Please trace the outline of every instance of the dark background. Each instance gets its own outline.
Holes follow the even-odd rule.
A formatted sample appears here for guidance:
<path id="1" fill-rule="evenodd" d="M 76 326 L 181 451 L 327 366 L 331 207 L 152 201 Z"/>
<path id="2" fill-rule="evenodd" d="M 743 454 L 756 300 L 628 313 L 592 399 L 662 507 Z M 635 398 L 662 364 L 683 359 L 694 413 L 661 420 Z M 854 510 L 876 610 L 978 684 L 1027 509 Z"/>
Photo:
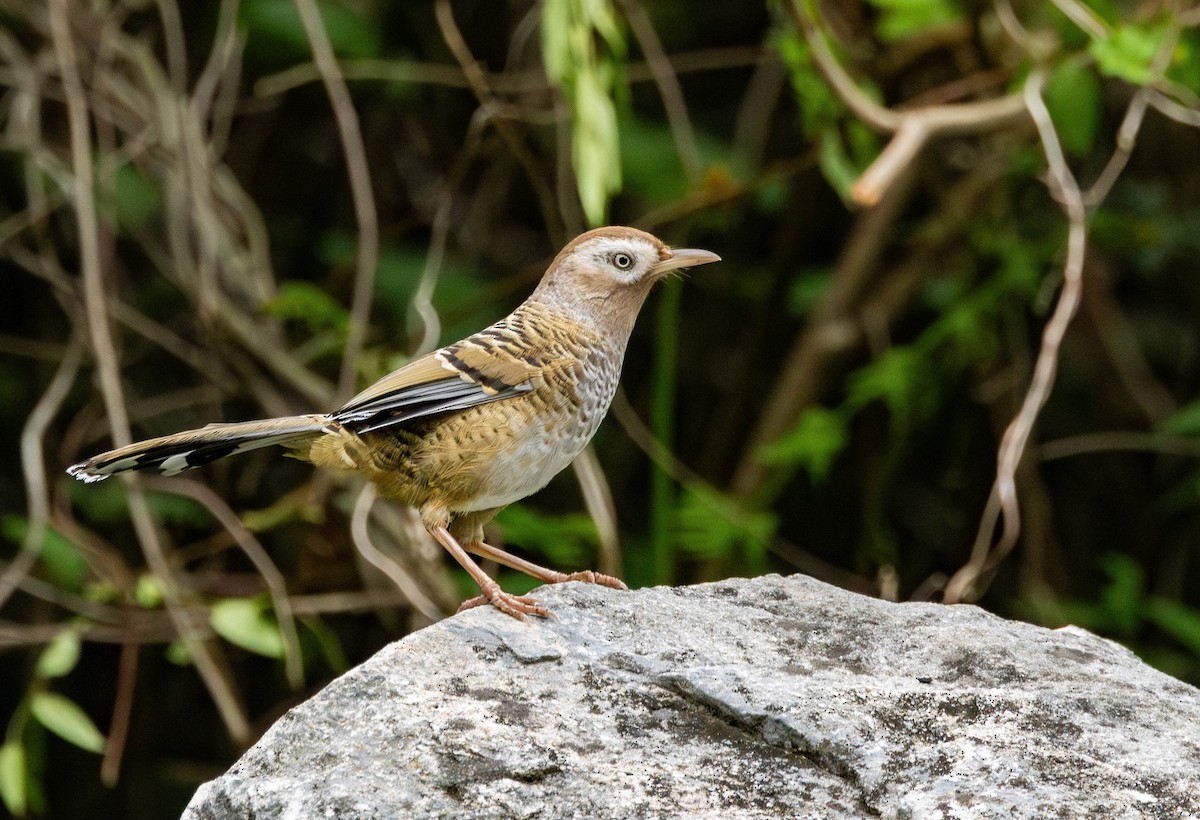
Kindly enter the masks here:
<path id="1" fill-rule="evenodd" d="M 647 228 L 672 245 L 709 248 L 724 259 L 652 294 L 632 340 L 620 396 L 592 448 L 613 499 L 610 511 L 586 505 L 571 472 L 500 518 L 491 537 L 554 567 L 616 570 L 634 587 L 793 571 L 894 600 L 938 600 L 969 558 L 996 473 L 998 444 L 1023 399 L 1063 279 L 1068 219 L 1047 181 L 1044 147 L 1028 116 L 931 141 L 893 180 L 874 209 L 851 204 L 849 186 L 889 140 L 848 111 L 818 69 L 798 24 L 804 9 L 781 2 L 616 2 L 606 22 L 542 17 L 569 4 L 463 3 L 353 2 L 316 4 L 346 77 L 362 139 L 345 142 L 292 0 L 66 4 L 67 35 L 52 24 L 60 0 L 0 4 L 0 266 L 7 304 L 0 308 L 0 460 L 0 652 L 0 700 L 6 725 L 0 791 L 9 807 L 47 816 L 176 817 L 198 784 L 225 769 L 275 718 L 340 672 L 474 593 L 399 509 L 376 504 L 370 542 L 411 584 L 401 589 L 372 563 L 350 524 L 360 485 L 264 450 L 175 479 L 141 482 L 163 557 L 136 527 L 126 485 L 72 483 L 62 469 L 112 442 L 100 372 L 117 373 L 134 436 L 336 406 L 345 347 L 359 345 L 351 381 L 361 387 L 415 355 L 427 326 L 414 306 L 426 274 L 443 344 L 500 318 L 526 295 L 561 244 L 590 225 L 577 195 L 617 162 L 623 176 L 602 220 Z M 1011 553 L 994 553 L 962 598 L 998 613 L 1052 626 L 1074 623 L 1118 640 L 1169 674 L 1200 683 L 1200 404 L 1199 170 L 1200 15 L 1162 3 L 1064 3 L 1076 21 L 1042 3 L 846 2 L 808 9 L 863 93 L 900 112 L 1020 94 L 1031 72 L 1047 76 L 1045 98 L 1070 168 L 1086 192 L 1104 172 L 1131 103 L 1153 100 L 1112 188 L 1089 204 L 1082 302 L 1058 356 L 1058 376 L 1016 476 L 1023 526 Z M 572 69 L 602 83 L 599 103 L 546 79 L 542 30 L 591 26 L 592 57 Z M 355 303 L 356 263 L 371 240 L 356 218 L 346 150 L 368 173 L 380 231 L 371 304 Z M 86 294 L 78 179 L 90 164 L 103 299 Z M 570 140 L 613 111 L 620 140 L 591 138 L 598 159 L 572 167 Z M 79 77 L 88 143 L 71 152 L 71 71 Z M 526 590 L 529 580 L 503 572 L 506 589 Z M 288 619 L 270 564 L 295 612 Z"/>

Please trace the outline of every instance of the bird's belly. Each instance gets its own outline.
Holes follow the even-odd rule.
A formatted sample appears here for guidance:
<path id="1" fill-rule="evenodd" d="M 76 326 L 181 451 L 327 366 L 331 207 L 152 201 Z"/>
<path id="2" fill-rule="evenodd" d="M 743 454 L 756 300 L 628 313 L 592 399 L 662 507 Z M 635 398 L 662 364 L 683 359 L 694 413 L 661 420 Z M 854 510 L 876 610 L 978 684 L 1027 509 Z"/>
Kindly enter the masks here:
<path id="1" fill-rule="evenodd" d="M 544 487 L 557 474 L 570 465 L 592 438 L 604 417 L 615 389 L 617 372 L 605 372 L 599 384 L 593 383 L 574 393 L 569 400 L 562 394 L 546 391 L 531 395 L 527 406 L 519 408 L 518 401 L 512 404 L 514 428 L 521 431 L 514 436 L 514 446 L 505 447 L 492 455 L 483 471 L 474 495 L 460 511 L 469 512 L 499 508 L 531 495 Z"/>
<path id="2" fill-rule="evenodd" d="M 421 509 L 431 503 L 456 515 L 500 508 L 537 492 L 576 458 L 595 434 L 615 393 L 621 357 L 612 354 L 581 366 L 549 372 L 537 389 L 517 397 L 475 406 L 449 415 L 370 433 L 362 441 L 350 432 L 340 438 L 331 435 L 314 443 L 311 454 L 314 462 L 327 466 L 366 470 L 384 495 Z"/>
<path id="3" fill-rule="evenodd" d="M 461 511 L 468 512 L 499 508 L 524 498 L 543 488 L 556 475 L 570 465 L 587 444 L 598 425 L 598 420 L 596 425 L 581 425 L 570 430 L 556 430 L 550 425 L 538 425 L 544 429 L 531 431 L 523 446 L 497 454 L 488 465 L 477 493 Z"/>

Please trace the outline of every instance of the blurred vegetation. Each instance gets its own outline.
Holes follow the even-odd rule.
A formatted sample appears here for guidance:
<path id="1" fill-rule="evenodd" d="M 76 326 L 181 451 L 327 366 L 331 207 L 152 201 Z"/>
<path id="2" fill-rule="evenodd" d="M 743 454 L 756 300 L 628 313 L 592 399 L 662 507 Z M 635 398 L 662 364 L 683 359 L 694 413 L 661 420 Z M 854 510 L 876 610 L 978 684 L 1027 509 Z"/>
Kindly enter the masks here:
<path id="1" fill-rule="evenodd" d="M 673 244 L 713 248 L 725 261 L 660 289 L 634 334 L 621 394 L 589 457 L 537 497 L 502 514 L 493 537 L 560 567 L 619 571 L 635 586 L 796 570 L 890 600 L 963 600 L 1051 626 L 1075 623 L 1121 641 L 1169 674 L 1200 683 L 1200 163 L 1200 10 L 1169 0 L 898 0 L 725 2 L 568 0 L 505 4 L 313 0 L 0 0 L 0 270 L 11 292 L 0 322 L 0 458 L 0 684 L 6 729 L 0 749 L 0 797 L 14 815 L 175 817 L 198 783 L 219 773 L 284 710 L 387 643 L 450 611 L 469 589 L 407 513 L 352 482 L 261 451 L 178 478 L 78 485 L 62 468 L 125 435 L 152 436 L 206 423 L 322 410 L 416 354 L 496 320 L 524 297 L 561 243 L 598 221 L 641 225 Z M 501 573 L 510 590 L 528 580 Z"/>

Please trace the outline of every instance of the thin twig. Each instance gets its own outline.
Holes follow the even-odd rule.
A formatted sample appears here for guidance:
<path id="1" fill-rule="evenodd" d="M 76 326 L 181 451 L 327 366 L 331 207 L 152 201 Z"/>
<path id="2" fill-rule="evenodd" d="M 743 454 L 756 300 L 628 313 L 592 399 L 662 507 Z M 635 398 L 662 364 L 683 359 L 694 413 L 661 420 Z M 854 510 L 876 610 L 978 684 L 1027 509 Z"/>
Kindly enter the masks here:
<path id="1" fill-rule="evenodd" d="M 1182 124 L 1194 127 L 1200 127 L 1200 110 L 1193 109 L 1183 105 L 1160 91 L 1152 89 L 1148 95 L 1148 103 L 1165 116 Z"/>
<path id="2" fill-rule="evenodd" d="M 1200 441 L 1190 437 L 1143 431 L 1109 431 L 1071 436 L 1042 443 L 1036 450 L 1041 461 L 1049 461 L 1086 454 L 1121 451 L 1150 453 L 1200 458 Z"/>
<path id="3" fill-rule="evenodd" d="M 597 526 L 598 538 L 598 570 L 605 574 L 622 577 L 622 563 L 616 507 L 608 481 L 593 448 L 588 445 L 572 463 L 574 474 L 578 482 L 589 515 Z"/>
<path id="4" fill-rule="evenodd" d="M 203 506 L 232 538 L 255 567 L 267 586 L 278 622 L 283 645 L 285 674 L 293 690 L 300 690 L 304 683 L 302 654 L 285 578 L 260 542 L 222 498 L 209 487 L 195 480 L 176 477 L 169 480 L 151 478 L 146 481 L 147 486 L 158 491 L 190 498 Z"/>
<path id="5" fill-rule="evenodd" d="M 808 11 L 803 0 L 789 0 L 787 7 L 805 38 L 817 67 L 838 97 L 851 111 L 854 115 L 873 128 L 884 133 L 893 133 L 902 125 L 904 115 L 889 109 L 864 93 L 832 52 Z"/>
<path id="6" fill-rule="evenodd" d="M 693 185 L 698 182 L 703 171 L 703 165 L 698 148 L 695 131 L 690 120 L 680 84 L 645 8 L 639 0 L 618 0 L 631 29 L 640 46 L 660 94 L 679 158 L 687 178 Z"/>
<path id="7" fill-rule="evenodd" d="M 100 771 L 100 781 L 110 788 L 114 787 L 119 779 L 122 756 L 128 737 L 136 686 L 138 662 L 140 647 L 136 642 L 129 641 L 122 644 L 120 653 L 113 711 Z"/>
<path id="8" fill-rule="evenodd" d="M 421 337 L 415 349 L 415 356 L 427 353 L 437 348 L 441 332 L 441 318 L 433 304 L 433 297 L 444 263 L 451 224 L 452 210 L 459 186 L 474 162 L 485 128 L 485 118 L 479 108 L 469 123 L 463 146 L 439 190 L 430 231 L 430 239 L 420 279 L 410 302 L 410 308 L 421 321 Z"/>
<path id="9" fill-rule="evenodd" d="M 497 104 L 486 74 L 472 53 L 456 23 L 450 0 L 436 0 L 434 9 L 436 19 L 444 41 L 466 76 L 487 120 L 494 123 L 497 131 L 526 172 L 527 178 L 537 197 L 542 216 L 553 244 L 558 247 L 566 243 L 567 238 L 552 186 L 548 185 L 538 165 L 537 159 L 525 144 L 523 138 L 510 122 L 502 118 L 495 118 L 493 112 Z"/>
<path id="10" fill-rule="evenodd" d="M 67 345 L 60 364 L 45 391 L 28 416 L 20 437 L 21 465 L 27 493 L 27 529 L 20 553 L 0 575 L 0 608 L 5 603 L 22 578 L 30 571 L 38 559 L 48 530 L 50 504 L 43 445 L 46 434 L 77 376 L 83 353 L 83 341 L 81 336 L 73 335 Z"/>
<path id="11" fill-rule="evenodd" d="M 472 84 L 461 67 L 455 65 L 391 59 L 347 59 L 340 62 L 342 74 L 347 81 L 366 81 L 445 86 L 453 88 L 472 89 Z M 670 71 L 677 75 L 712 71 L 754 65 L 762 59 L 762 49 L 756 46 L 729 46 L 675 53 L 667 56 Z M 320 74 L 314 63 L 301 63 L 256 80 L 252 94 L 259 100 L 282 94 L 308 84 L 320 81 Z M 513 69 L 501 73 L 483 72 L 488 87 L 499 94 L 525 94 L 545 92 L 551 88 L 541 67 L 529 69 Z M 637 84 L 655 81 L 655 74 L 648 62 L 631 62 L 625 69 L 625 76 L 630 83 Z"/>
<path id="12" fill-rule="evenodd" d="M 370 316 L 376 271 L 379 259 L 379 233 L 377 213 L 359 120 L 316 4 L 315 0 L 294 0 L 333 109 L 345 157 L 358 229 L 358 250 L 348 332 L 338 382 L 337 400 L 347 400 L 354 391 L 358 360 L 364 345 Z"/>
<path id="13" fill-rule="evenodd" d="M 209 123 L 209 146 L 213 156 L 221 156 L 224 152 L 232 126 L 239 92 L 240 64 L 240 53 L 243 37 L 237 22 L 237 11 L 241 0 L 220 0 L 212 45 L 203 69 L 197 77 L 189 102 L 192 119 L 200 123 Z M 224 176 L 217 172 L 213 182 L 220 189 L 224 184 Z"/>
<path id="14" fill-rule="evenodd" d="M 172 89 L 177 94 L 182 94 L 187 78 L 186 38 L 178 5 L 170 0 L 156 0 L 156 5 L 162 25 L 164 48 L 167 62 L 168 74 Z"/>
<path id="15" fill-rule="evenodd" d="M 1106 39 L 1109 35 L 1109 28 L 1103 19 L 1091 9 L 1074 0 L 1051 0 L 1054 6 L 1058 8 L 1067 18 L 1091 37 L 1095 39 Z"/>
<path id="16" fill-rule="evenodd" d="M 388 556 L 376 547 L 371 539 L 369 526 L 371 509 L 377 497 L 376 486 L 370 482 L 365 482 L 355 501 L 351 522 L 351 532 L 353 540 L 361 555 L 370 563 L 391 579 L 412 606 L 432 621 L 439 621 L 445 614 L 424 592 L 416 581 L 399 562 Z"/>
<path id="17" fill-rule="evenodd" d="M 1032 380 L 1018 413 L 1006 430 L 999 448 L 997 474 L 988 507 L 998 506 L 1002 521 L 1001 537 L 992 550 L 987 549 L 994 535 L 995 514 L 983 516 L 970 559 L 947 582 L 944 598 L 948 602 L 959 602 L 967 596 L 987 564 L 1001 560 L 1014 547 L 1020 528 L 1020 514 L 1016 495 L 1015 474 L 1040 410 L 1048 398 L 1054 383 L 1062 341 L 1081 302 L 1087 235 L 1086 210 L 1082 194 L 1065 158 L 1053 123 L 1041 95 L 1045 82 L 1045 73 L 1037 69 L 1025 82 L 1023 95 L 1038 132 L 1047 160 L 1053 189 L 1061 200 L 1068 220 L 1067 256 L 1063 268 L 1063 286 L 1053 313 L 1044 330 Z"/>
<path id="18" fill-rule="evenodd" d="M 1019 94 L 1011 94 L 983 102 L 936 106 L 906 111 L 901 115 L 903 119 L 894 136 L 881 153 L 851 186 L 851 195 L 859 205 L 875 205 L 884 193 L 911 164 L 926 144 L 936 137 L 958 134 L 978 133 L 1001 128 L 1015 123 L 1024 117 L 1024 105 Z"/>
<path id="19" fill-rule="evenodd" d="M 766 150 L 769 127 L 787 79 L 787 68 L 776 53 L 766 52 L 756 66 L 738 109 L 731 153 L 734 158 L 733 166 L 746 174 L 758 174 Z"/>
<path id="20" fill-rule="evenodd" d="M 1151 85 L 1162 77 L 1169 65 L 1180 35 L 1180 29 L 1177 23 L 1169 26 L 1164 34 L 1149 67 L 1150 78 L 1147 85 L 1137 89 L 1130 102 L 1117 133 L 1116 146 L 1109 160 L 1096 180 L 1083 196 L 1086 207 L 1095 207 L 1104 201 L 1130 158 L 1146 111 L 1150 103 Z"/>
<path id="21" fill-rule="evenodd" d="M 875 205 L 908 167 L 927 143 L 940 136 L 981 133 L 1009 126 L 1025 118 L 1025 104 L 1018 92 L 987 101 L 930 106 L 898 111 L 891 110 L 868 97 L 856 84 L 829 49 L 801 0 L 790 0 L 788 6 L 805 37 L 817 66 L 843 103 L 860 119 L 880 131 L 894 134 L 893 138 L 875 160 L 852 185 L 851 196 L 860 205 Z"/>
<path id="22" fill-rule="evenodd" d="M 60 71 L 67 112 L 73 171 L 72 199 L 76 216 L 85 302 L 90 338 L 97 365 L 100 385 L 114 444 L 119 447 L 131 443 L 129 422 L 124 403 L 116 351 L 107 317 L 107 295 L 101 263 L 89 129 L 88 103 L 81 77 L 70 24 L 71 0 L 50 0 L 49 17 L 53 45 Z M 129 504 L 131 519 L 149 565 L 158 576 L 172 621 L 210 692 L 230 734 L 240 744 L 250 738 L 249 722 L 229 682 L 221 672 L 208 646 L 195 636 L 193 623 L 179 605 L 179 596 L 160 540 L 144 496 L 134 481 L 129 481 Z"/>
<path id="23" fill-rule="evenodd" d="M 1095 207 L 1104 201 L 1127 164 L 1136 143 L 1136 139 L 1149 104 L 1149 89 L 1141 88 L 1132 97 L 1117 133 L 1116 146 L 1107 163 L 1092 185 L 1084 195 L 1084 202 L 1086 207 Z"/>

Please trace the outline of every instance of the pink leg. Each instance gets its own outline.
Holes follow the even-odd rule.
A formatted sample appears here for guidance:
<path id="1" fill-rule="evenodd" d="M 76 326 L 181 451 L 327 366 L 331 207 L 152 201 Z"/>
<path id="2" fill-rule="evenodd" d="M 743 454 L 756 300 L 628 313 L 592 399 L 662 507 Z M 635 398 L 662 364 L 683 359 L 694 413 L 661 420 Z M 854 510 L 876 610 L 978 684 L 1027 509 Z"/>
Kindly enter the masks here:
<path id="1" fill-rule="evenodd" d="M 480 540 L 473 540 L 466 545 L 467 549 L 475 554 L 521 572 L 547 584 L 561 583 L 571 581 L 582 581 L 624 590 L 629 589 L 623 582 L 616 578 L 589 570 L 572 573 L 564 573 L 543 567 L 485 543 Z"/>
<path id="2" fill-rule="evenodd" d="M 460 606 L 459 611 L 488 603 L 508 615 L 521 620 L 528 614 L 549 618 L 550 612 L 534 599 L 528 596 L 518 596 L 506 592 L 475 563 L 445 526 L 426 526 L 429 532 L 455 559 L 474 579 L 482 591 L 483 595 L 465 602 Z"/>

